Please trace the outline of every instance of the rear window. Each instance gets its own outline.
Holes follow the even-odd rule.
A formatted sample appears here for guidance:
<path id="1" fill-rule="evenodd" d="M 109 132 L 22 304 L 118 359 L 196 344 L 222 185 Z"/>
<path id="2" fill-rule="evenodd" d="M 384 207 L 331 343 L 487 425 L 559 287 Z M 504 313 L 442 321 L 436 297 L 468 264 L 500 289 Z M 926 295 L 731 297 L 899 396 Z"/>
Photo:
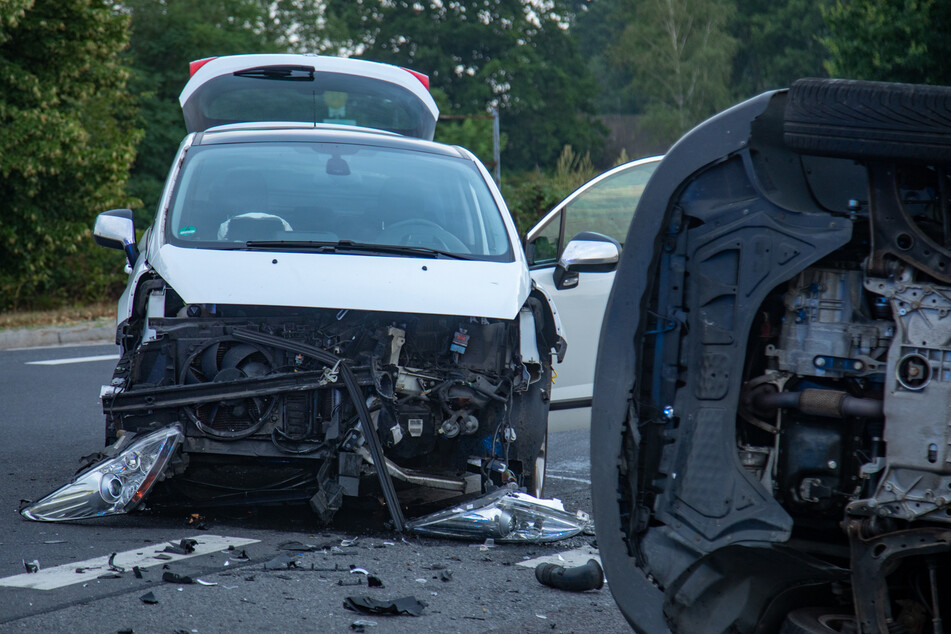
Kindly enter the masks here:
<path id="1" fill-rule="evenodd" d="M 249 241 L 321 242 L 332 243 L 343 241 L 374 245 L 421 246 L 481 259 L 512 262 L 514 257 L 502 214 L 477 166 L 467 159 L 412 150 L 362 145 L 304 142 L 262 142 L 197 146 L 190 149 L 181 171 L 167 223 L 169 241 L 178 245 L 206 248 L 246 248 Z"/>
<path id="2" fill-rule="evenodd" d="M 189 131 L 197 131 L 224 124 L 260 121 L 276 121 L 341 124 L 384 130 L 418 138 L 432 139 L 435 127 L 434 117 L 423 102 L 408 89 L 379 79 L 338 73 L 318 72 L 304 66 L 264 66 L 217 77 L 203 83 L 188 100 L 183 108 Z"/>

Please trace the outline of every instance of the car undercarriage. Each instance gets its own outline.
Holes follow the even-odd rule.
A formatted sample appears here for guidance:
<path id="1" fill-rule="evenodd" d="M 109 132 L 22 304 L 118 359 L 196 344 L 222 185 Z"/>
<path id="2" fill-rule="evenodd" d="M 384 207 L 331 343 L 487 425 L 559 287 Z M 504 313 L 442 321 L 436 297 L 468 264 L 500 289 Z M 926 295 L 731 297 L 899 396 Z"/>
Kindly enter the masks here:
<path id="1" fill-rule="evenodd" d="M 646 632 L 942 632 L 942 607 L 951 605 L 951 433 L 948 414 L 951 377 L 951 211 L 947 117 L 951 88 L 805 79 L 788 90 L 764 94 L 716 117 L 683 138 L 661 162 L 639 205 L 627 242 L 642 247 L 621 264 L 602 334 L 592 429 L 592 460 L 595 518 L 606 571 L 618 602 L 635 629 Z M 634 349 L 616 350 L 633 335 Z"/>

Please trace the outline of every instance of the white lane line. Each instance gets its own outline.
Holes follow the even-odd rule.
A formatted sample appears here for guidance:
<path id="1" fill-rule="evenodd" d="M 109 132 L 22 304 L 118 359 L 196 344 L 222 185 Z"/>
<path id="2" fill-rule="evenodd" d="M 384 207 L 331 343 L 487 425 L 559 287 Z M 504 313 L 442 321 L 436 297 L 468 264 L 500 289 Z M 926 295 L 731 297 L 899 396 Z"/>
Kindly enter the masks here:
<path id="1" fill-rule="evenodd" d="M 539 563 L 551 563 L 566 567 L 573 567 L 583 565 L 590 559 L 596 559 L 600 565 L 601 563 L 599 552 L 596 548 L 588 546 L 577 549 L 540 557 L 534 559 L 518 562 L 517 565 L 534 569 Z"/>
<path id="2" fill-rule="evenodd" d="M 188 538 L 198 541 L 193 553 L 182 555 L 163 552 L 168 545 L 177 545 L 180 541 L 171 541 L 119 553 L 115 556 L 114 565 L 122 567 L 131 574 L 133 567 L 147 568 L 202 555 L 209 554 L 225 550 L 230 546 L 239 547 L 258 542 L 260 540 L 203 534 Z M 109 571 L 109 555 L 79 562 L 71 563 L 41 570 L 35 573 L 25 573 L 0 579 L 0 586 L 51 590 L 83 582 L 93 581 L 101 575 Z M 161 555 L 162 559 L 157 559 L 155 555 Z"/>
<path id="3" fill-rule="evenodd" d="M 58 365 L 99 361 L 112 360 L 119 360 L 119 354 L 109 354 L 107 355 L 101 355 L 81 357 L 25 362 L 28 365 Z"/>
<path id="4" fill-rule="evenodd" d="M 550 473 L 546 474 L 547 478 L 577 482 L 586 484 L 590 485 L 591 481 L 587 479 L 579 478 L 575 477 L 554 475 Z"/>

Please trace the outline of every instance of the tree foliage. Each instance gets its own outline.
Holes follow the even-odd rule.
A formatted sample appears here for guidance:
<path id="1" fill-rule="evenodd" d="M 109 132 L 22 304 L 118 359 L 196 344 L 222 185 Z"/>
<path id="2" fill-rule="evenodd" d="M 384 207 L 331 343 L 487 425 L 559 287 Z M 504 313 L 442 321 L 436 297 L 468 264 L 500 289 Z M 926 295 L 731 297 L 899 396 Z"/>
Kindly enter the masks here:
<path id="1" fill-rule="evenodd" d="M 738 43 L 727 31 L 736 5 L 728 0 L 640 0 L 623 4 L 618 16 L 626 25 L 621 37 L 612 48 L 614 64 L 631 69 L 634 77 L 629 87 L 647 101 L 644 111 L 650 125 L 656 133 L 673 141 L 691 126 L 726 106 L 732 101 L 730 86 L 731 63 Z"/>
<path id="2" fill-rule="evenodd" d="M 334 37 L 340 49 L 357 51 L 360 57 L 410 67 L 430 75 L 432 86 L 444 92 L 452 114 L 484 114 L 491 105 L 499 106 L 501 127 L 509 139 L 501 162 L 506 169 L 525 169 L 553 165 L 565 143 L 587 151 L 598 148 L 604 130 L 592 119 L 594 86 L 585 65 L 566 29 L 565 17 L 558 2 L 527 2 L 523 0 L 465 0 L 443 1 L 372 0 L 356 3 L 345 0 L 327 0 L 325 16 L 328 36 Z"/>
<path id="3" fill-rule="evenodd" d="M 111 6 L 98 0 L 11 0 L 0 9 L 0 207 L 4 216 L 0 226 L 0 309 L 36 303 L 36 296 L 49 290 L 69 266 L 70 259 L 82 258 L 80 240 L 89 240 L 91 223 L 98 211 L 126 203 L 123 188 L 138 136 L 132 120 L 133 107 L 125 89 L 128 73 L 119 56 L 127 44 L 127 17 L 114 12 Z"/>
<path id="4" fill-rule="evenodd" d="M 189 62 L 211 56 L 279 51 L 282 46 L 279 25 L 270 12 L 269 4 L 255 0 L 177 0 L 168 2 L 152 0 L 127 0 L 124 5 L 130 13 L 132 34 L 130 56 L 133 73 L 129 88 L 137 96 L 140 110 L 140 123 L 145 130 L 129 184 L 129 193 L 143 200 L 145 207 L 136 214 L 138 223 L 146 222 L 158 201 L 163 183 L 177 147 L 185 134 L 184 122 L 178 97 L 188 78 Z"/>
<path id="5" fill-rule="evenodd" d="M 823 77 L 827 75 L 823 65 L 829 53 L 822 42 L 829 34 L 822 12 L 831 5 L 832 0 L 736 0 L 737 7 L 730 31 L 739 43 L 734 61 L 733 88 L 736 99 L 745 99 L 765 91 L 787 87 L 795 80 L 802 77 Z"/>
<path id="6" fill-rule="evenodd" d="M 827 68 L 831 76 L 872 80 L 951 85 L 951 8 L 951 4 L 945 0 L 838 0 L 825 14 L 831 33 L 824 41 L 830 52 Z"/>

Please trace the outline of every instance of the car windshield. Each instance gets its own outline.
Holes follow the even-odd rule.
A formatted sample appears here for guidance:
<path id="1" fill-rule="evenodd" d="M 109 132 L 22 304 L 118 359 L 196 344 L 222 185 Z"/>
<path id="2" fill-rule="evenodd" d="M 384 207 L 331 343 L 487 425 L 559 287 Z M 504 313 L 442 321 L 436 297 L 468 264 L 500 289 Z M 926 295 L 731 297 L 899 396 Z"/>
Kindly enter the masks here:
<path id="1" fill-rule="evenodd" d="M 190 150 L 179 179 L 167 223 L 169 241 L 180 246 L 235 249 L 330 250 L 337 252 L 372 252 L 374 245 L 391 248 L 377 250 L 381 255 L 436 256 L 444 255 L 512 262 L 514 256 L 501 212 L 477 166 L 469 159 L 414 150 L 363 145 L 304 142 L 247 142 L 196 146 Z"/>

